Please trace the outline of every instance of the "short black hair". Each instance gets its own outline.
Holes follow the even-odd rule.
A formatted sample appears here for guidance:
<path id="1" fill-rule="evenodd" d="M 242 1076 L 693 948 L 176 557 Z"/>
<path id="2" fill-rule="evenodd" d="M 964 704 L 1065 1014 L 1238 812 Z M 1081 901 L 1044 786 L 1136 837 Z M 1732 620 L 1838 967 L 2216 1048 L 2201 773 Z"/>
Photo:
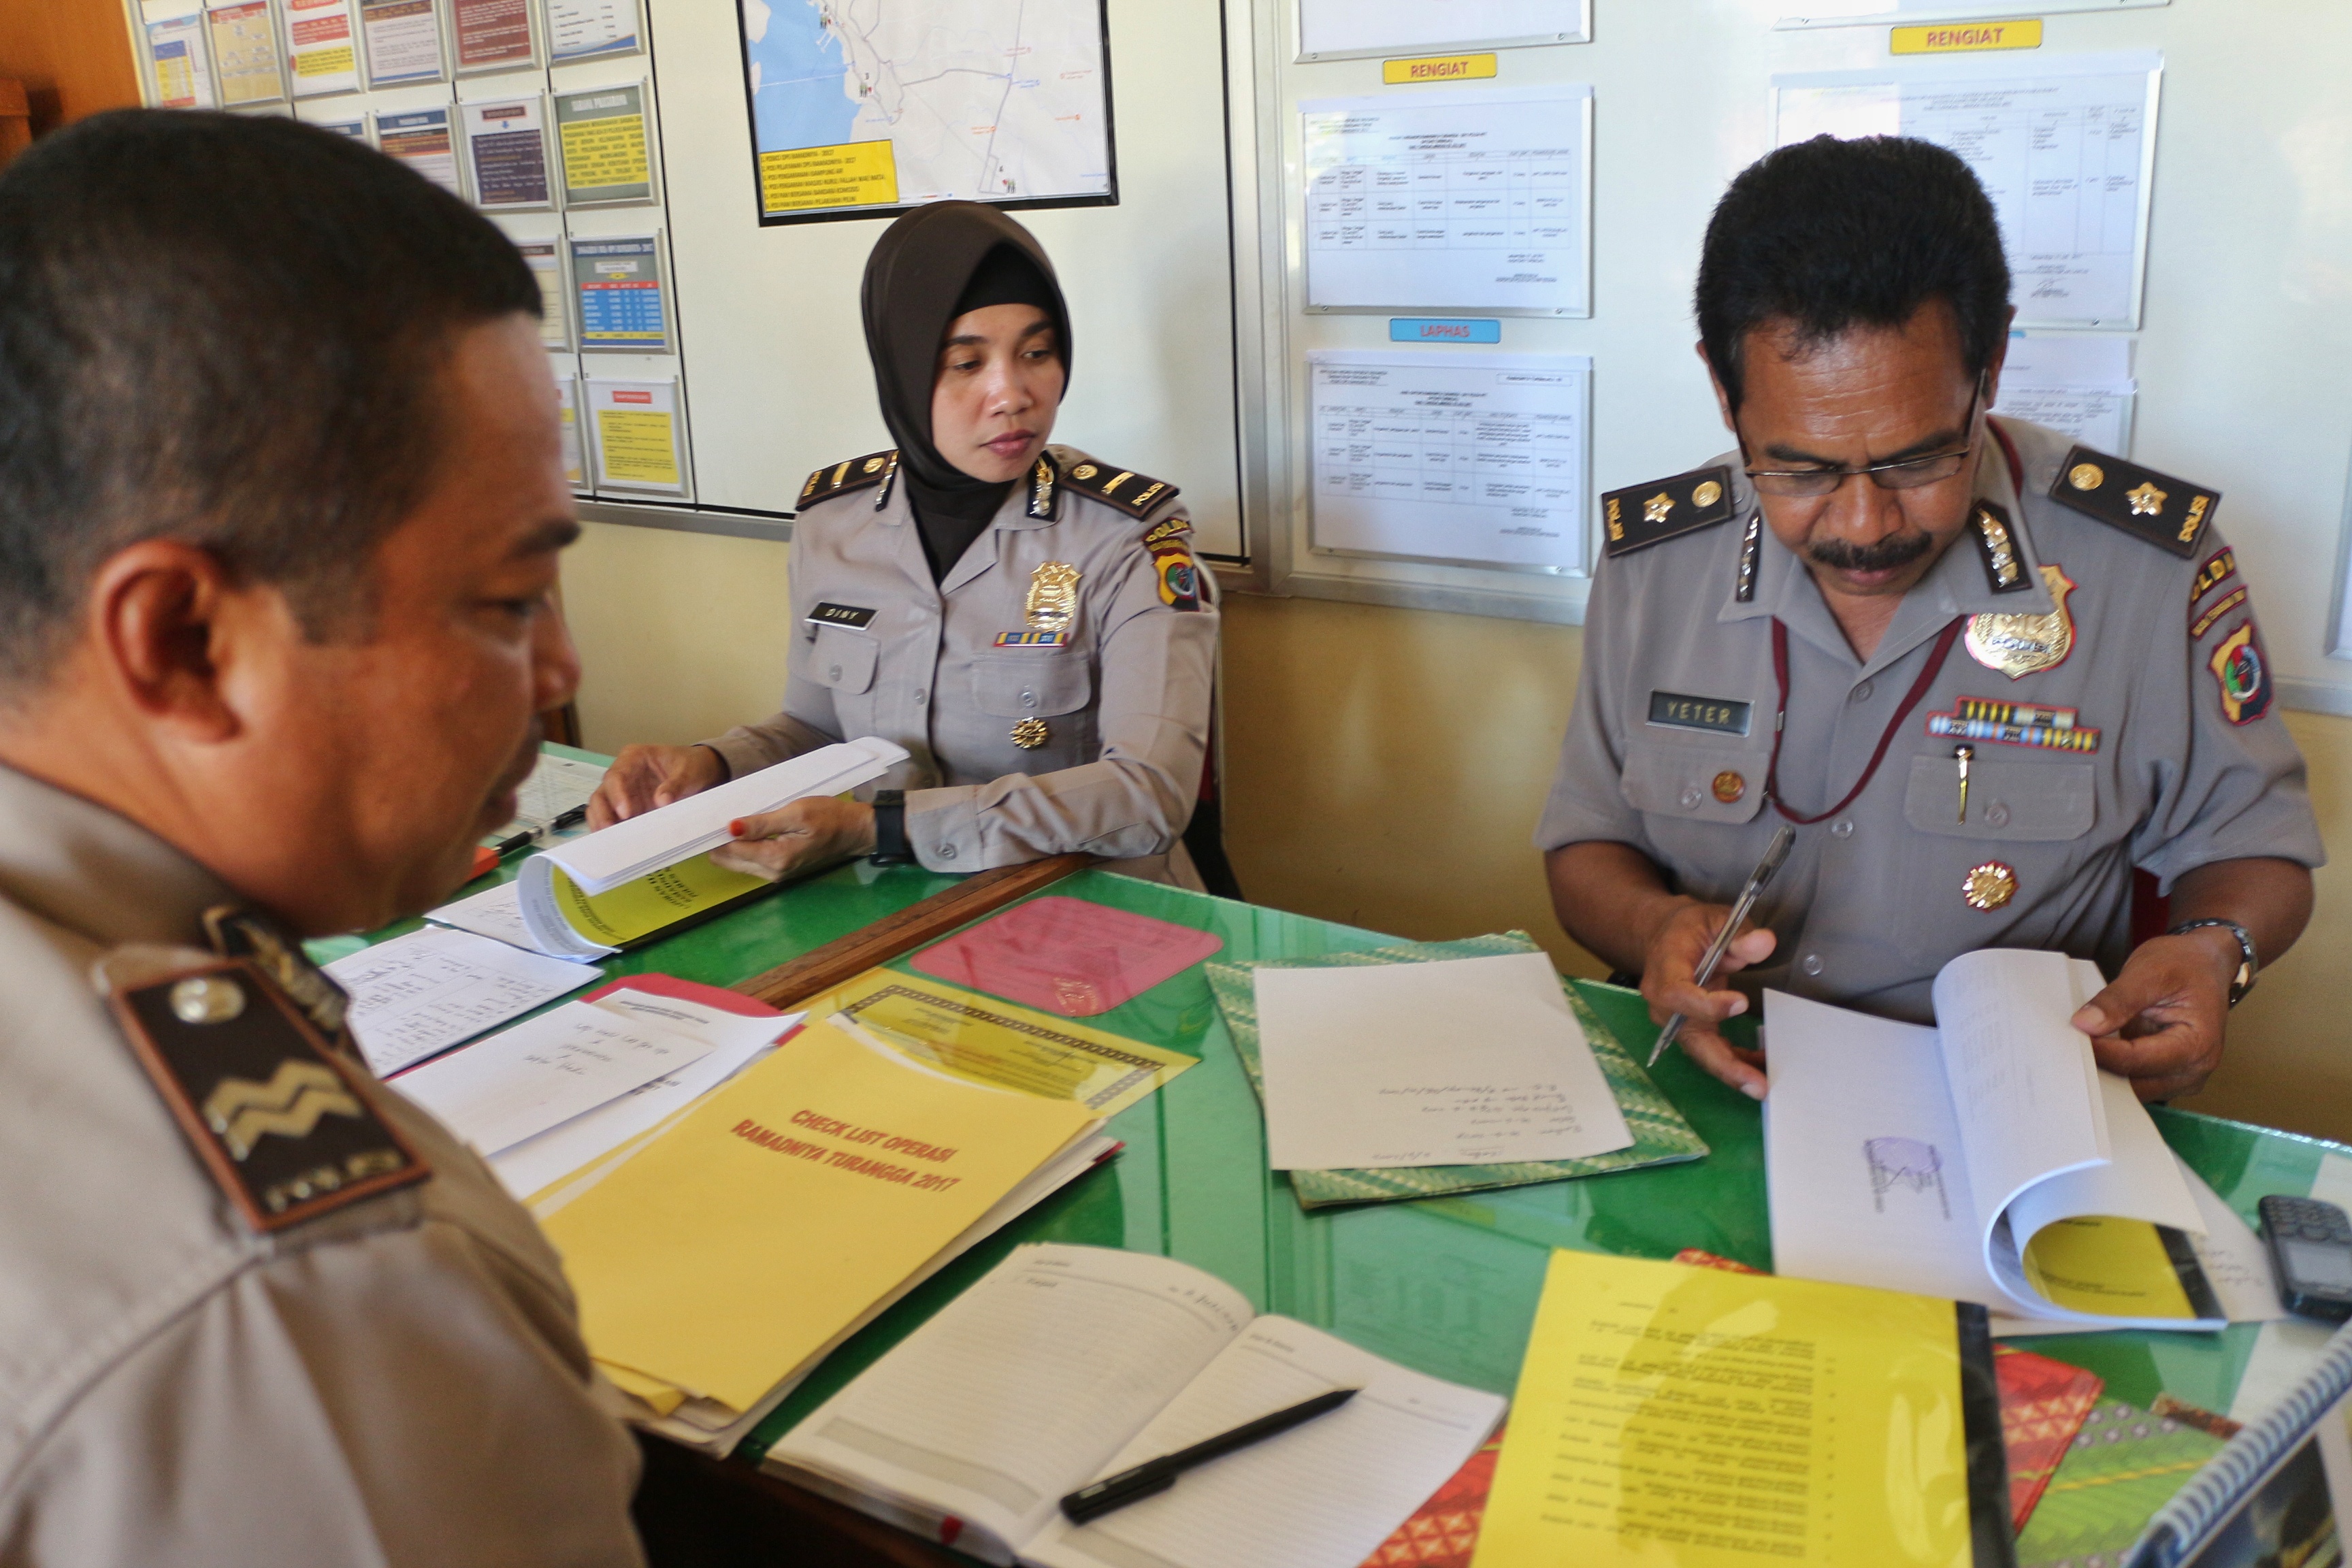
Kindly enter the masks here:
<path id="1" fill-rule="evenodd" d="M 460 199 L 362 143 L 280 117 L 136 110 L 100 114 L 36 144 L 0 176 L 0 680 L 37 679 L 49 669 L 98 566 L 119 550 L 149 538 L 182 538 L 214 550 L 240 579 L 281 586 L 313 640 L 329 640 L 365 621 L 367 571 L 379 542 L 418 501 L 437 472 L 439 376 L 461 330 L 511 313 L 540 314 L 541 291 L 512 243 Z"/>
<path id="2" fill-rule="evenodd" d="M 1824 135 L 1770 153 L 1738 174 L 1718 203 L 1706 230 L 1695 295 L 1702 345 L 1735 413 L 1743 398 L 1743 342 L 1750 330 L 1785 321 L 1808 347 L 1832 340 L 1856 327 L 1897 328 L 1932 300 L 1946 300 L 1957 317 L 1968 373 L 1981 375 L 2007 331 L 2011 279 L 1995 211 L 1974 174 L 1958 155 L 1922 140 L 1882 136 L 1843 141 Z"/>

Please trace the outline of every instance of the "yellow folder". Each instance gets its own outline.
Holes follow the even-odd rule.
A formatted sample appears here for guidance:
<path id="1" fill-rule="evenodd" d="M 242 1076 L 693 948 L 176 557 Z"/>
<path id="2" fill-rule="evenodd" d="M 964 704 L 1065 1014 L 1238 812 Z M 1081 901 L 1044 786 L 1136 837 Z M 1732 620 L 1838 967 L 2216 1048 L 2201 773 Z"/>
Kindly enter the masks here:
<path id="1" fill-rule="evenodd" d="M 578 1295 L 589 1349 L 633 1387 L 647 1379 L 745 1411 L 1097 1119 L 1087 1107 L 958 1081 L 882 1052 L 814 1022 L 777 1051 L 714 1095 L 621 1168 L 545 1221 Z"/>

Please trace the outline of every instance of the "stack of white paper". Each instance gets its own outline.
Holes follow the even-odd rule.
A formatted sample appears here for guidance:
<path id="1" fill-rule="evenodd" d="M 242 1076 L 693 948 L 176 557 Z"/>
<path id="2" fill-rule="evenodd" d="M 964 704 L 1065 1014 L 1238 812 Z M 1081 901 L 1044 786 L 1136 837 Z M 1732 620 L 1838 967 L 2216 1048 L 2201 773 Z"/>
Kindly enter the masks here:
<path id="1" fill-rule="evenodd" d="M 730 824 L 737 819 L 772 811 L 795 799 L 838 794 L 877 777 L 908 758 L 905 749 L 879 738 L 866 737 L 820 749 L 658 808 L 575 840 L 551 845 L 539 858 L 561 867 L 583 892 L 594 896 L 730 841 Z"/>
<path id="2" fill-rule="evenodd" d="M 1633 1140 L 1546 954 L 1527 953 L 1429 963 L 1321 968 L 1262 968 L 1255 972 L 1270 1163 L 1275 1169 L 1336 1169 L 1493 1163 L 1581 1158 L 1628 1147 Z"/>
<path id="3" fill-rule="evenodd" d="M 2058 336 L 2016 333 L 2011 336 L 1993 413 L 2045 425 L 2100 451 L 2127 455 L 2137 386 L 2130 372 L 2130 339 L 2120 337 Z"/>
<path id="4" fill-rule="evenodd" d="M 466 931 L 427 928 L 362 950 L 325 965 L 325 972 L 351 994 L 348 1022 L 366 1062 L 380 1076 L 387 1076 L 600 978 L 595 969 L 532 953 Z"/>

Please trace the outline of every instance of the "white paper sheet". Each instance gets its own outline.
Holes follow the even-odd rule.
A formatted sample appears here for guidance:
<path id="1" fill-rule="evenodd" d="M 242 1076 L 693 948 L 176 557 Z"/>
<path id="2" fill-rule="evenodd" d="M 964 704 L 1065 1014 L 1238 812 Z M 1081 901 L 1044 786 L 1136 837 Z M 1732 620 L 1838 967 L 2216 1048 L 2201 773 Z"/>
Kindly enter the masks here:
<path id="1" fill-rule="evenodd" d="M 551 846 L 537 858 L 560 865 L 586 893 L 596 894 L 729 842 L 731 820 L 767 812 L 803 796 L 836 794 L 872 780 L 908 758 L 904 748 L 875 737 L 865 737 L 805 753 L 576 839 Z"/>
<path id="2" fill-rule="evenodd" d="M 588 1003 L 570 1003 L 404 1075 L 395 1086 L 485 1156 L 492 1156 L 661 1077 L 688 1067 L 714 1050 L 710 1042 L 640 1023 Z"/>
<path id="3" fill-rule="evenodd" d="M 352 994 L 350 1024 L 363 1057 L 378 1076 L 387 1076 L 601 977 L 596 969 L 530 952 L 473 932 L 429 927 L 368 948 L 323 966 L 327 973 Z"/>
<path id="4" fill-rule="evenodd" d="M 1590 36 L 1587 0 L 1453 0 L 1438 5 L 1425 0 L 1299 0 L 1300 58 L 1307 60 L 1416 50 L 1583 41 Z"/>
<path id="5" fill-rule="evenodd" d="M 1432 353 L 1327 351 L 1310 353 L 1313 542 L 1318 549 L 1579 573 L 1587 560 L 1585 520 L 1591 363 L 1586 356 Z"/>
<path id="6" fill-rule="evenodd" d="M 1964 954 L 1946 964 L 1932 986 L 1938 1036 L 1954 1047 L 1940 1053 L 1950 1107 L 1969 1152 L 1974 1209 L 1990 1223 L 2029 1184 L 2110 1156 L 2105 1102 L 2089 1039 L 2066 1022 L 2100 985 L 2095 967 L 2061 954 L 1991 948 Z"/>
<path id="7" fill-rule="evenodd" d="M 1564 84 L 1534 89 L 1472 89 L 1301 102 L 1308 307 L 1498 311 L 1567 318 L 1589 315 L 1589 86 Z"/>
<path id="8" fill-rule="evenodd" d="M 542 752 L 518 793 L 516 816 L 490 837 L 499 840 L 526 830 L 544 830 L 562 813 L 586 805 L 608 771 L 604 765 Z"/>
<path id="9" fill-rule="evenodd" d="M 2118 336 L 2025 334 L 2012 333 L 1992 413 L 2047 426 L 2098 450 L 2128 457 L 2137 386 L 2130 374 L 2130 340 Z"/>
<path id="10" fill-rule="evenodd" d="M 511 1194 L 520 1201 L 586 1166 L 663 1122 L 761 1058 L 782 1034 L 799 1023 L 802 1013 L 756 1017 L 724 1013 L 708 1005 L 624 989 L 587 1005 L 643 1025 L 705 1041 L 712 1047 L 707 1055 L 511 1146 L 490 1158 L 491 1168 Z"/>
<path id="11" fill-rule="evenodd" d="M 1884 134 L 1919 138 L 1951 148 L 1974 169 L 1996 208 L 2010 262 L 2021 326 L 2134 328 L 2137 321 L 2160 56 L 2142 54 L 2059 55 L 2041 59 L 1953 59 L 1773 78 L 1776 147 L 1826 133 L 1843 138 Z"/>
<path id="12" fill-rule="evenodd" d="M 1633 1138 L 1546 954 L 1530 953 L 1411 964 L 1257 970 L 1255 976 L 1265 1071 L 1269 1160 L 1276 1170 L 1493 1163 L 1582 1157 L 1628 1147 Z"/>
<path id="13" fill-rule="evenodd" d="M 520 913 L 517 883 L 505 882 L 426 912 L 424 918 L 443 926 L 478 934 L 529 952 L 537 952 Z"/>

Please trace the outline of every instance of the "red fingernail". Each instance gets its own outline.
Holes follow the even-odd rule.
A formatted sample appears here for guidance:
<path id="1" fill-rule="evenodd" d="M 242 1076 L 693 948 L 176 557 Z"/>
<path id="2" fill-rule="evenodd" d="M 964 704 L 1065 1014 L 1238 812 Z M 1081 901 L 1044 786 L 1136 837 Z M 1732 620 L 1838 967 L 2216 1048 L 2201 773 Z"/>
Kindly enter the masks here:
<path id="1" fill-rule="evenodd" d="M 740 819 L 732 819 L 729 824 L 729 832 L 731 837 L 741 837 L 743 831 L 743 822 Z"/>

